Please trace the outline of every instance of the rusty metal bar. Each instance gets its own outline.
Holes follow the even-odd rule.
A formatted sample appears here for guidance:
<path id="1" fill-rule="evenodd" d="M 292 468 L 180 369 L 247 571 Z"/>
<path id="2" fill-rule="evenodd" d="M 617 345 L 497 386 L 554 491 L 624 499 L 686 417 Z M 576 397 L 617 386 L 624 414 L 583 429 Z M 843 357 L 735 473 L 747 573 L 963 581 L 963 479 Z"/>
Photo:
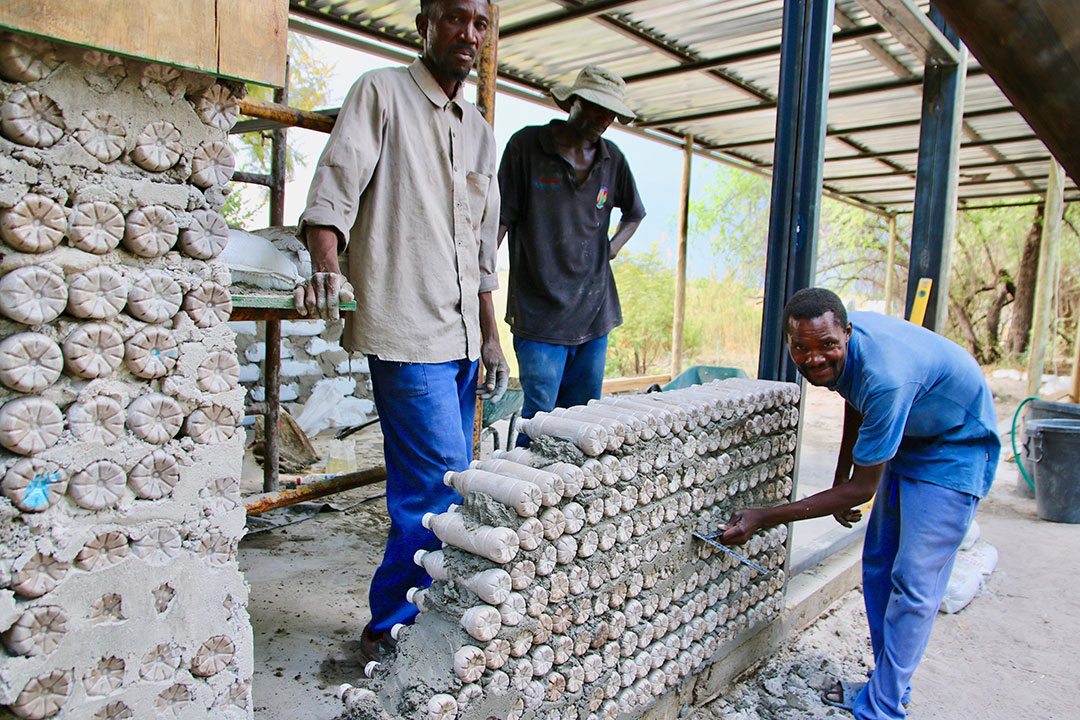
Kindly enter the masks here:
<path id="1" fill-rule="evenodd" d="M 277 492 L 279 485 L 280 444 L 279 439 L 280 403 L 281 337 L 281 320 L 270 319 L 265 322 L 264 382 L 266 411 L 264 415 L 264 435 L 265 451 L 263 467 L 263 492 Z M 287 137 L 285 127 L 272 131 L 269 212 L 269 226 L 280 226 L 284 224 L 284 192 L 286 169 Z M 287 58 L 285 85 L 274 92 L 274 100 L 281 105 L 286 105 L 288 98 L 288 62 Z"/>
<path id="2" fill-rule="evenodd" d="M 254 173 L 238 171 L 233 173 L 232 180 L 235 181 L 259 185 L 267 187 L 271 187 L 273 183 L 273 179 L 270 174 Z"/>
<path id="3" fill-rule="evenodd" d="M 921 118 L 917 118 L 856 126 L 833 128 L 826 128 L 826 135 L 830 137 L 867 133 L 918 126 Z M 720 151 L 771 144 L 775 139 L 771 136 L 711 145 L 711 147 Z M 965 119 L 971 119 L 1011 113 L 1015 113 L 1015 109 L 1009 106 L 986 109 L 965 114 Z M 906 170 L 902 174 L 909 174 Z"/>
<path id="4" fill-rule="evenodd" d="M 335 119 L 319 113 L 290 107 L 284 104 L 266 101 L 249 97 L 240 100 L 240 113 L 246 116 L 258 118 L 290 126 L 325 132 L 330 132 L 334 125 Z"/>
<path id="5" fill-rule="evenodd" d="M 265 321 L 265 341 L 266 345 L 264 364 L 265 401 L 264 428 L 265 451 L 263 473 L 264 480 L 263 485 L 264 492 L 277 492 L 279 485 L 279 467 L 280 449 L 279 445 L 281 344 L 281 321 L 275 319 Z"/>
<path id="6" fill-rule="evenodd" d="M 1070 398 L 1071 402 L 1080 404 L 1080 317 L 1078 317 L 1074 339 L 1074 347 L 1070 388 Z"/>
<path id="7" fill-rule="evenodd" d="M 734 53 L 666 68 L 629 75 L 624 78 L 626 84 L 631 84 L 669 77 L 676 75 L 717 68 L 737 63 L 773 57 L 780 55 L 780 43 Z M 833 43 L 879 35 L 885 32 L 880 24 L 873 24 L 834 32 L 832 36 Z"/>
<path id="8" fill-rule="evenodd" d="M 271 180 L 269 202 L 269 226 L 278 227 L 284 225 L 284 217 L 285 187 L 287 168 L 287 126 L 274 129 L 271 133 L 270 176 Z M 288 85 L 289 61 L 286 57 L 286 78 L 283 87 L 274 91 L 274 101 L 280 105 L 287 106 L 289 89 Z"/>
<path id="9" fill-rule="evenodd" d="M 890 33 L 898 41 L 925 65 L 956 65 L 961 57 L 957 48 L 950 40 L 912 0 L 859 0 L 859 4 L 875 19 L 879 21 Z"/>
<path id="10" fill-rule="evenodd" d="M 641 0 L 595 0 L 595 1 L 575 8 L 562 11 L 558 11 L 547 14 L 509 26 L 500 34 L 504 39 L 571 21 L 577 19 L 591 16 L 632 4 Z M 495 8 L 494 3 L 490 7 Z"/>
<path id="11" fill-rule="evenodd" d="M 665 118 L 650 119 L 635 123 L 637 127 L 650 128 L 683 124 L 773 109 L 776 107 L 776 101 L 767 101 L 752 105 L 738 106 L 719 110 L 707 111 Z M 920 77 L 909 79 L 890 80 L 830 91 L 829 100 L 854 97 L 920 86 L 924 80 Z M 968 78 L 985 75 L 983 68 L 971 68 L 968 73 Z"/>
<path id="12" fill-rule="evenodd" d="M 292 489 L 284 490 L 273 495 L 259 497 L 244 505 L 249 516 L 257 515 L 270 510 L 297 504 L 302 502 L 361 487 L 376 484 L 386 480 L 386 470 L 384 466 L 372 469 L 338 475 Z"/>

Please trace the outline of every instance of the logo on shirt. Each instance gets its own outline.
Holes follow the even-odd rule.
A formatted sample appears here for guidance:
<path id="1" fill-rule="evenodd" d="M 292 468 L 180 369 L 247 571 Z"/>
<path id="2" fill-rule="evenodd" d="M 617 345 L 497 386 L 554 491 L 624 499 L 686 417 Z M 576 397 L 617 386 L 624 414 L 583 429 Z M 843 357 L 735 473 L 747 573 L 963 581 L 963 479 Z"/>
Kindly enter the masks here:
<path id="1" fill-rule="evenodd" d="M 553 190 L 558 189 L 561 184 L 561 179 L 557 178 L 539 178 L 534 180 L 533 184 L 536 190 Z"/>
<path id="2" fill-rule="evenodd" d="M 598 193 L 597 198 L 596 205 L 597 209 L 602 209 L 606 203 L 609 195 L 609 191 L 607 187 L 601 187 Z"/>

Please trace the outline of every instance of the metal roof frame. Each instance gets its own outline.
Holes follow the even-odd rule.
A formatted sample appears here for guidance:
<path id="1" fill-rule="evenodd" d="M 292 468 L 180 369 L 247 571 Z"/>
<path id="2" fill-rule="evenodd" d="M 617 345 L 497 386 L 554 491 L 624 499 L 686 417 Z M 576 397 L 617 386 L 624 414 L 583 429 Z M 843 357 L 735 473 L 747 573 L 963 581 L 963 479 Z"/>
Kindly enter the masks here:
<path id="1" fill-rule="evenodd" d="M 674 146 L 691 137 L 697 152 L 747 170 L 769 173 L 773 154 L 775 122 L 783 0 L 592 0 L 502 0 L 499 57 L 500 92 L 518 86 L 533 100 L 557 83 L 569 81 L 578 68 L 591 62 L 613 68 L 628 80 L 628 103 L 639 114 L 636 131 Z M 956 62 L 956 49 L 927 17 L 927 0 L 836 0 L 824 178 L 827 193 L 882 215 L 910 211 L 913 203 L 923 67 Z M 1045 192 L 1050 154 L 983 69 L 976 64 L 968 70 L 958 201 L 1025 198 Z M 303 32 L 323 26 L 415 53 L 420 48 L 413 24 L 419 0 L 289 0 L 292 17 L 317 22 L 293 22 L 290 26 Z M 1067 179 L 1067 199 L 1080 192 L 1072 181 Z M 980 192 L 995 186 L 1007 188 L 995 193 Z M 979 170 L 978 177 L 964 177 L 968 170 Z"/>

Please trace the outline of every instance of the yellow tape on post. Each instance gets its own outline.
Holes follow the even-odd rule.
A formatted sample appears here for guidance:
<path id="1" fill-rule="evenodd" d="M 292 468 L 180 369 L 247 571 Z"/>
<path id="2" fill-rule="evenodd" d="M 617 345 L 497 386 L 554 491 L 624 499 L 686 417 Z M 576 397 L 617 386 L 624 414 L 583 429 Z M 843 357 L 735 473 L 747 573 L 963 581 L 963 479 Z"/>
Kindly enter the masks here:
<path id="1" fill-rule="evenodd" d="M 922 326 L 923 325 L 933 281 L 931 278 L 920 278 L 918 283 L 916 296 L 909 321 L 915 324 Z"/>

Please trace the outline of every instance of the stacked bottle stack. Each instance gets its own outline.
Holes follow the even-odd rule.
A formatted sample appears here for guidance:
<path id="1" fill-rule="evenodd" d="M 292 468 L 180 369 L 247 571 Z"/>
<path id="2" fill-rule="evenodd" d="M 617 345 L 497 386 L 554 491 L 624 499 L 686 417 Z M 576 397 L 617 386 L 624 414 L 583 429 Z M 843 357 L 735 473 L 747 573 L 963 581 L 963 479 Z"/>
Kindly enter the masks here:
<path id="1" fill-rule="evenodd" d="M 741 631 L 776 617 L 782 609 L 787 530 L 783 527 L 760 533 L 736 550 L 768 571 L 763 574 L 691 536 L 718 528 L 735 508 L 786 503 L 791 496 L 799 394 L 798 385 L 743 379 L 732 379 L 663 393 L 608 398 L 522 421 L 520 429 L 532 438 L 531 448 L 508 451 L 445 478 L 464 498 L 464 504 L 423 519 L 445 545 L 440 551 L 418 553 L 416 559 L 434 580 L 431 588 L 411 590 L 409 598 L 423 611 L 415 626 L 395 628 L 400 658 L 409 656 L 409 641 L 431 643 L 426 624 L 451 620 L 440 636 L 453 635 L 452 670 L 439 688 L 426 677 L 427 705 L 420 708 L 398 665 L 368 667 L 372 679 L 366 687 L 342 688 L 350 717 L 509 718 L 608 720 L 637 717 L 691 674 L 701 671 Z"/>
<path id="2" fill-rule="evenodd" d="M 234 558 L 245 520 L 238 487 L 243 440 L 234 432 L 243 404 L 232 333 L 225 324 L 231 311 L 228 268 L 215 258 L 225 245 L 228 229 L 220 214 L 234 162 L 225 137 L 238 115 L 239 85 L 218 83 L 215 78 L 5 32 L 0 42 L 0 423 L 0 706 L 21 718 L 250 717 L 251 633 L 246 611 L 247 589 Z"/>

